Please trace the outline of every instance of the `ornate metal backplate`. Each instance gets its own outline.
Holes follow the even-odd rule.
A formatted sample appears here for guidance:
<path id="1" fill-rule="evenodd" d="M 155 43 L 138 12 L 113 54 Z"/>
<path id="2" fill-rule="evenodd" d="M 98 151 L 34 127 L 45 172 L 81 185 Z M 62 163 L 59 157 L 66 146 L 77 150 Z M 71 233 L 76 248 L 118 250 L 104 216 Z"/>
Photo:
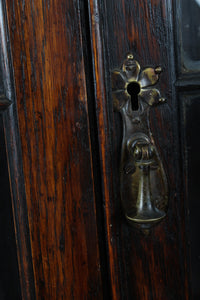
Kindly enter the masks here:
<path id="1" fill-rule="evenodd" d="M 121 199 L 125 215 L 130 224 L 139 226 L 144 229 L 149 228 L 154 224 L 162 220 L 166 215 L 168 199 L 168 191 L 166 175 L 150 129 L 149 113 L 150 107 L 164 103 L 165 99 L 161 97 L 159 90 L 153 87 L 157 82 L 162 71 L 160 67 L 154 68 L 147 68 L 140 72 L 140 64 L 134 59 L 132 54 L 129 54 L 123 64 L 121 69 L 112 71 L 112 83 L 114 106 L 115 110 L 120 112 L 123 120 L 123 137 L 121 154 L 120 175 L 120 179 Z"/>

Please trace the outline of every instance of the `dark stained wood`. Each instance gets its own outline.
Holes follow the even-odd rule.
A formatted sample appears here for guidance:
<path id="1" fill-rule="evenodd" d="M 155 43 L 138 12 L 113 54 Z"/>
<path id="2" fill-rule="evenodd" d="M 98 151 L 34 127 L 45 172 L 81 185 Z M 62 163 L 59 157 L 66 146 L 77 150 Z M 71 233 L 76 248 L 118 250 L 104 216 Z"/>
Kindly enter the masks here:
<path id="1" fill-rule="evenodd" d="M 106 82 L 104 76 L 104 65 L 103 48 L 102 41 L 100 23 L 99 25 L 100 17 L 99 6 L 97 1 L 90 1 L 89 6 L 90 20 L 91 38 L 92 48 L 93 70 L 95 81 L 95 91 L 96 105 L 98 128 L 98 135 L 100 147 L 100 156 L 102 176 L 102 181 L 103 199 L 105 204 L 106 204 L 105 208 L 106 212 L 105 215 L 105 220 L 107 237 L 108 245 L 108 260 L 109 266 L 110 280 L 112 295 L 113 299 L 118 299 L 120 296 L 120 288 L 119 259 L 117 253 L 117 246 L 113 237 L 116 236 L 116 230 L 113 226 L 113 212 L 112 203 L 109 199 L 113 199 L 112 172 L 112 162 L 110 149 L 112 138 L 110 140 L 110 136 L 108 130 L 109 123 L 108 122 L 108 116 L 106 100 Z"/>
<path id="2" fill-rule="evenodd" d="M 25 196 L 23 175 L 21 163 L 21 153 L 15 102 L 13 74 L 10 49 L 8 28 L 7 27 L 7 18 L 5 2 L 1 0 L 0 5 L 0 47 L 1 51 L 0 68 L 0 108 L 4 109 L 9 106 L 2 116 L 4 126 L 4 130 L 6 142 L 7 158 L 6 164 L 8 163 L 10 182 L 10 191 L 7 191 L 6 202 L 7 200 L 6 206 L 9 207 L 10 193 L 12 200 L 13 220 L 15 228 L 15 236 L 17 247 L 18 263 L 21 285 L 21 292 L 23 299 L 35 299 L 32 263 L 31 256 L 30 241 Z M 9 273 L 9 290 L 7 295 L 5 294 L 0 296 L 1 298 L 10 296 L 8 298 L 16 299 L 20 298 L 20 291 L 16 295 L 16 290 L 10 281 L 15 281 L 15 286 L 19 285 L 17 278 L 13 278 L 14 274 L 9 268 L 9 264 L 14 264 L 13 257 L 7 248 L 7 255 L 9 255 L 9 261 L 6 268 L 6 273 Z M 1 201 L 5 198 L 4 191 L 6 187 L 5 179 L 7 174 L 3 174 L 4 180 L 1 181 Z M 10 216 L 8 211 L 4 211 L 1 217 L 2 223 L 4 219 L 12 221 L 12 217 Z M 11 241 L 11 238 L 6 230 L 6 225 L 5 223 L 1 225 L 6 235 L 6 239 Z M 3 236 L 1 233 L 1 252 L 7 244 Z M 5 151 L 3 138 L 1 135 L 1 152 Z M 3 259 L 2 266 L 6 261 L 6 255 L 2 255 Z M 1 162 L 1 172 L 5 172 L 5 168 Z M 2 287 L 4 290 L 6 286 L 6 282 L 1 282 Z M 12 245 L 14 254 L 15 249 L 14 245 Z M 3 274 L 5 281 L 6 279 L 6 274 Z"/>
<path id="3" fill-rule="evenodd" d="M 180 9 L 178 1 L 156 0 L 89 0 L 84 2 L 72 0 L 51 0 L 35 1 L 5 0 L 9 24 L 9 34 L 4 23 L 1 2 L 0 39 L 1 52 L 0 79 L 0 109 L 4 109 L 11 105 L 4 113 L 4 124 L 18 255 L 19 269 L 23 299 L 135 299 L 150 300 L 189 299 L 188 277 L 189 265 L 187 260 L 188 254 L 185 218 L 188 185 L 187 170 L 181 159 L 180 152 L 184 156 L 185 141 L 180 145 L 178 122 L 180 104 L 177 96 L 180 91 L 189 91 L 195 87 L 197 99 L 199 78 L 197 73 L 181 73 L 182 58 L 178 53 L 175 67 L 172 12 L 174 9 L 174 26 L 180 26 L 176 14 Z M 147 66 L 161 66 L 163 70 L 157 87 L 168 102 L 151 112 L 151 128 L 167 175 L 169 187 L 169 206 L 167 217 L 146 235 L 128 225 L 123 215 L 120 200 L 119 166 L 122 135 L 122 122 L 119 114 L 113 112 L 111 88 L 111 73 L 113 69 L 120 67 L 126 56 L 131 51 L 143 69 Z M 14 76 L 9 56 L 9 35 L 12 49 Z M 182 136 L 184 136 L 184 124 L 182 124 Z M 177 33 L 176 42 L 181 37 Z M 177 82 L 175 68 L 179 77 Z M 13 83 L 15 78 L 15 90 Z"/>
<path id="4" fill-rule="evenodd" d="M 108 254 L 110 266 L 110 280 L 112 287 L 112 299 L 119 299 L 166 300 L 173 299 L 188 299 L 188 283 L 185 238 L 185 229 L 184 212 L 181 195 L 181 177 L 178 160 L 177 105 L 173 83 L 175 79 L 173 60 L 173 50 L 171 46 L 173 42 L 171 12 L 171 1 L 152 0 L 148 1 L 104 0 L 105 1 L 88 0 L 89 7 L 93 60 L 93 70 L 95 81 L 96 112 L 99 130 L 98 134 L 100 150 L 104 201 L 105 201 L 105 221 L 107 232 Z M 151 127 L 168 177 L 170 197 L 167 217 L 146 236 L 130 227 L 121 215 L 119 183 L 119 168 L 122 127 L 120 116 L 113 113 L 110 74 L 113 69 L 121 66 L 126 54 L 131 52 L 140 63 L 142 68 L 161 65 L 163 72 L 158 87 L 167 99 L 167 104 L 155 110 L 151 115 Z"/>
<path id="5" fill-rule="evenodd" d="M 101 272 L 96 224 L 92 166 L 87 105 L 79 9 L 79 3 L 75 1 L 22 1 L 6 0 L 14 68 L 17 106 L 22 153 L 22 160 L 28 216 L 36 294 L 37 299 L 102 299 Z M 32 299 L 29 294 L 23 299 Z"/>

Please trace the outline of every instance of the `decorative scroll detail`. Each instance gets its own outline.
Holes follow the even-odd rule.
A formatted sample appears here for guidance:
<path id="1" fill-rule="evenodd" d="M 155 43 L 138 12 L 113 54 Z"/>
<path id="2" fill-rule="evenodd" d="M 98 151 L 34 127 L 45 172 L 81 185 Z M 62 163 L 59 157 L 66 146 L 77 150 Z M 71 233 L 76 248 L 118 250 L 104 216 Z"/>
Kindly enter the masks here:
<path id="1" fill-rule="evenodd" d="M 166 175 L 160 158 L 150 129 L 149 114 L 150 108 L 166 101 L 161 96 L 159 90 L 153 87 L 159 80 L 159 75 L 162 71 L 161 67 L 151 68 L 147 68 L 140 72 L 140 64 L 134 59 L 132 54 L 129 54 L 123 64 L 121 70 L 114 70 L 112 74 L 112 83 L 114 106 L 114 110 L 121 112 L 123 123 L 123 135 L 121 159 L 120 171 L 121 193 L 121 198 L 124 211 L 126 217 L 129 222 L 134 225 L 140 226 L 140 228 L 147 229 L 164 218 L 167 210 L 168 196 L 168 191 Z"/>

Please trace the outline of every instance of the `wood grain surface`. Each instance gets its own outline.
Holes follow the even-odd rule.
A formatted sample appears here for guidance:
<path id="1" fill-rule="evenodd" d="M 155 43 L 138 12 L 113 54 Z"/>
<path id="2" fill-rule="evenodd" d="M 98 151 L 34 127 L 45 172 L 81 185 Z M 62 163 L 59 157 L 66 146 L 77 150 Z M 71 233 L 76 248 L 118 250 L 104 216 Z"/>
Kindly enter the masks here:
<path id="1" fill-rule="evenodd" d="M 181 179 L 178 159 L 177 108 L 177 102 L 173 85 L 175 79 L 173 50 L 171 46 L 173 42 L 171 12 L 171 1 L 151 0 L 147 1 L 109 0 L 88 0 L 90 20 L 90 29 L 92 42 L 93 64 L 93 71 L 95 79 L 96 109 L 102 173 L 103 193 L 105 204 L 105 225 L 107 230 L 108 258 L 110 265 L 110 280 L 112 288 L 112 299 L 134 299 L 151 300 L 188 299 L 188 282 L 186 257 L 184 213 L 180 187 Z M 161 90 L 162 95 L 167 98 L 167 103 L 151 112 L 151 125 L 153 134 L 167 174 L 169 186 L 169 206 L 167 217 L 146 236 L 127 224 L 121 212 L 119 182 L 119 168 L 122 132 L 122 122 L 118 113 L 113 113 L 111 89 L 111 71 L 121 66 L 128 53 L 132 53 L 143 69 L 147 66 L 160 66 L 164 69 L 157 87 Z"/>
<path id="2" fill-rule="evenodd" d="M 101 271 L 96 223 L 96 214 L 91 153 L 91 146 L 89 134 L 89 126 L 81 31 L 79 1 L 58 1 L 54 0 L 42 1 L 30 1 L 6 0 L 13 61 L 16 92 L 17 109 L 22 150 L 22 160 L 28 216 L 36 294 L 36 299 L 102 299 Z"/>
<path id="3" fill-rule="evenodd" d="M 23 299 L 34 299 L 30 279 L 32 258 L 36 295 L 36 299 L 93 299 L 184 300 L 188 299 L 188 285 L 183 198 L 181 187 L 181 177 L 177 119 L 178 113 L 176 94 L 173 84 L 175 80 L 172 25 L 172 1 L 163 0 L 90 0 L 83 2 L 72 0 L 53 0 L 35 1 L 6 0 L 10 39 L 12 51 L 16 94 L 17 113 L 10 110 L 5 119 L 6 128 L 11 120 L 10 131 L 6 129 L 7 144 L 12 142 L 13 148 L 8 151 L 11 183 L 16 180 L 13 198 L 17 197 L 15 209 L 18 213 L 18 221 L 22 215 L 22 223 L 16 223 L 17 238 L 19 243 L 18 250 L 20 265 L 20 270 Z M 169 206 L 167 217 L 146 235 L 129 226 L 126 222 L 122 212 L 119 187 L 119 168 L 122 133 L 122 123 L 119 114 L 113 112 L 111 89 L 111 73 L 113 69 L 120 67 L 129 52 L 134 54 L 142 69 L 148 66 L 160 66 L 164 69 L 157 87 L 168 102 L 152 111 L 151 116 L 152 131 L 167 174 L 169 187 Z M 10 154 L 12 149 L 22 159 L 18 161 Z M 26 228 L 25 214 L 27 208 L 28 224 Z M 30 246 L 25 238 L 30 232 Z M 27 247 L 21 247 L 22 240 L 27 243 Z M 105 215 L 102 223 L 100 209 Z M 12 122 L 12 112 L 15 118 Z"/>
<path id="4" fill-rule="evenodd" d="M 7 247 L 6 253 L 2 255 L 3 259 L 2 266 L 1 293 L 0 298 L 17 299 L 21 299 L 21 294 L 23 299 L 35 299 L 35 289 L 33 277 L 33 273 L 30 244 L 29 228 L 28 224 L 26 204 L 23 173 L 21 161 L 21 151 L 19 135 L 17 118 L 14 86 L 12 62 L 10 47 L 10 43 L 5 2 L 1 0 L 0 5 L 0 50 L 1 54 L 0 65 L 0 99 L 3 100 L 3 108 L 5 108 L 5 103 L 10 104 L 9 108 L 4 111 L 1 117 L 2 117 L 1 129 L 4 136 L 1 136 L 1 158 L 3 161 L 1 164 L 1 170 L 4 180 L 1 180 L 1 202 L 5 199 L 7 207 L 11 206 L 13 215 L 11 216 L 9 212 L 4 211 L 1 217 L 2 222 L 4 222 L 1 227 L 4 233 L 1 233 L 1 252 L 5 249 L 7 242 L 12 242 L 12 238 L 6 224 L 7 222 L 14 223 L 15 231 L 15 241 L 12 247 L 12 254 Z M 4 165 L 5 164 L 9 173 L 8 186 L 5 181 L 7 177 Z M 2 156 L 4 151 L 6 151 L 7 158 Z M 3 271 L 3 265 L 6 264 L 6 272 Z M 9 269 L 9 265 L 14 266 L 12 271 Z M 18 258 L 17 266 L 14 261 L 14 260 Z M 18 273 L 20 274 L 19 281 L 16 275 Z M 6 141 L 5 145 L 6 149 L 4 149 L 4 138 Z M 4 195 L 5 188 L 7 191 L 6 195 Z M 14 255 L 16 250 L 18 257 Z M 15 266 L 18 272 L 14 271 Z M 4 239 L 4 234 L 6 237 L 6 242 Z M 10 279 L 6 276 L 7 273 Z M 20 289 L 20 282 L 21 284 L 21 292 Z M 9 261 L 6 260 L 7 256 Z"/>

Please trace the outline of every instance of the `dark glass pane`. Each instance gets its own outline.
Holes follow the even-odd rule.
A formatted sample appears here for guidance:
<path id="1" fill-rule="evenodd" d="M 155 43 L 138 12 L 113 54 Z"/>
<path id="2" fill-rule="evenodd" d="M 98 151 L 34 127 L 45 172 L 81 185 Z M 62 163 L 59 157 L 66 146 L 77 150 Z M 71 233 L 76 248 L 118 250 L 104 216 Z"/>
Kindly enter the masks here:
<path id="1" fill-rule="evenodd" d="M 184 0 L 180 2 L 182 3 L 182 16 L 181 20 L 182 24 L 182 44 L 186 61 L 186 66 L 187 64 L 187 60 L 194 61 L 199 61 L 200 59 L 200 0 Z"/>
<path id="2" fill-rule="evenodd" d="M 20 290 L 20 286 L 18 270 L 17 255 L 15 238 L 14 229 L 11 199 L 9 181 L 8 170 L 4 137 L 2 115 L 0 115 L 0 173 L 0 300 L 17 300 L 21 299 Z"/>
<path id="3" fill-rule="evenodd" d="M 193 299 L 200 299 L 200 236 L 199 232 L 200 224 L 200 140 L 199 136 L 200 128 L 200 97 L 196 97 L 190 100 L 186 106 L 186 146 L 187 155 L 188 171 L 188 197 L 189 219 L 189 234 L 191 257 L 191 283 L 192 293 Z"/>

